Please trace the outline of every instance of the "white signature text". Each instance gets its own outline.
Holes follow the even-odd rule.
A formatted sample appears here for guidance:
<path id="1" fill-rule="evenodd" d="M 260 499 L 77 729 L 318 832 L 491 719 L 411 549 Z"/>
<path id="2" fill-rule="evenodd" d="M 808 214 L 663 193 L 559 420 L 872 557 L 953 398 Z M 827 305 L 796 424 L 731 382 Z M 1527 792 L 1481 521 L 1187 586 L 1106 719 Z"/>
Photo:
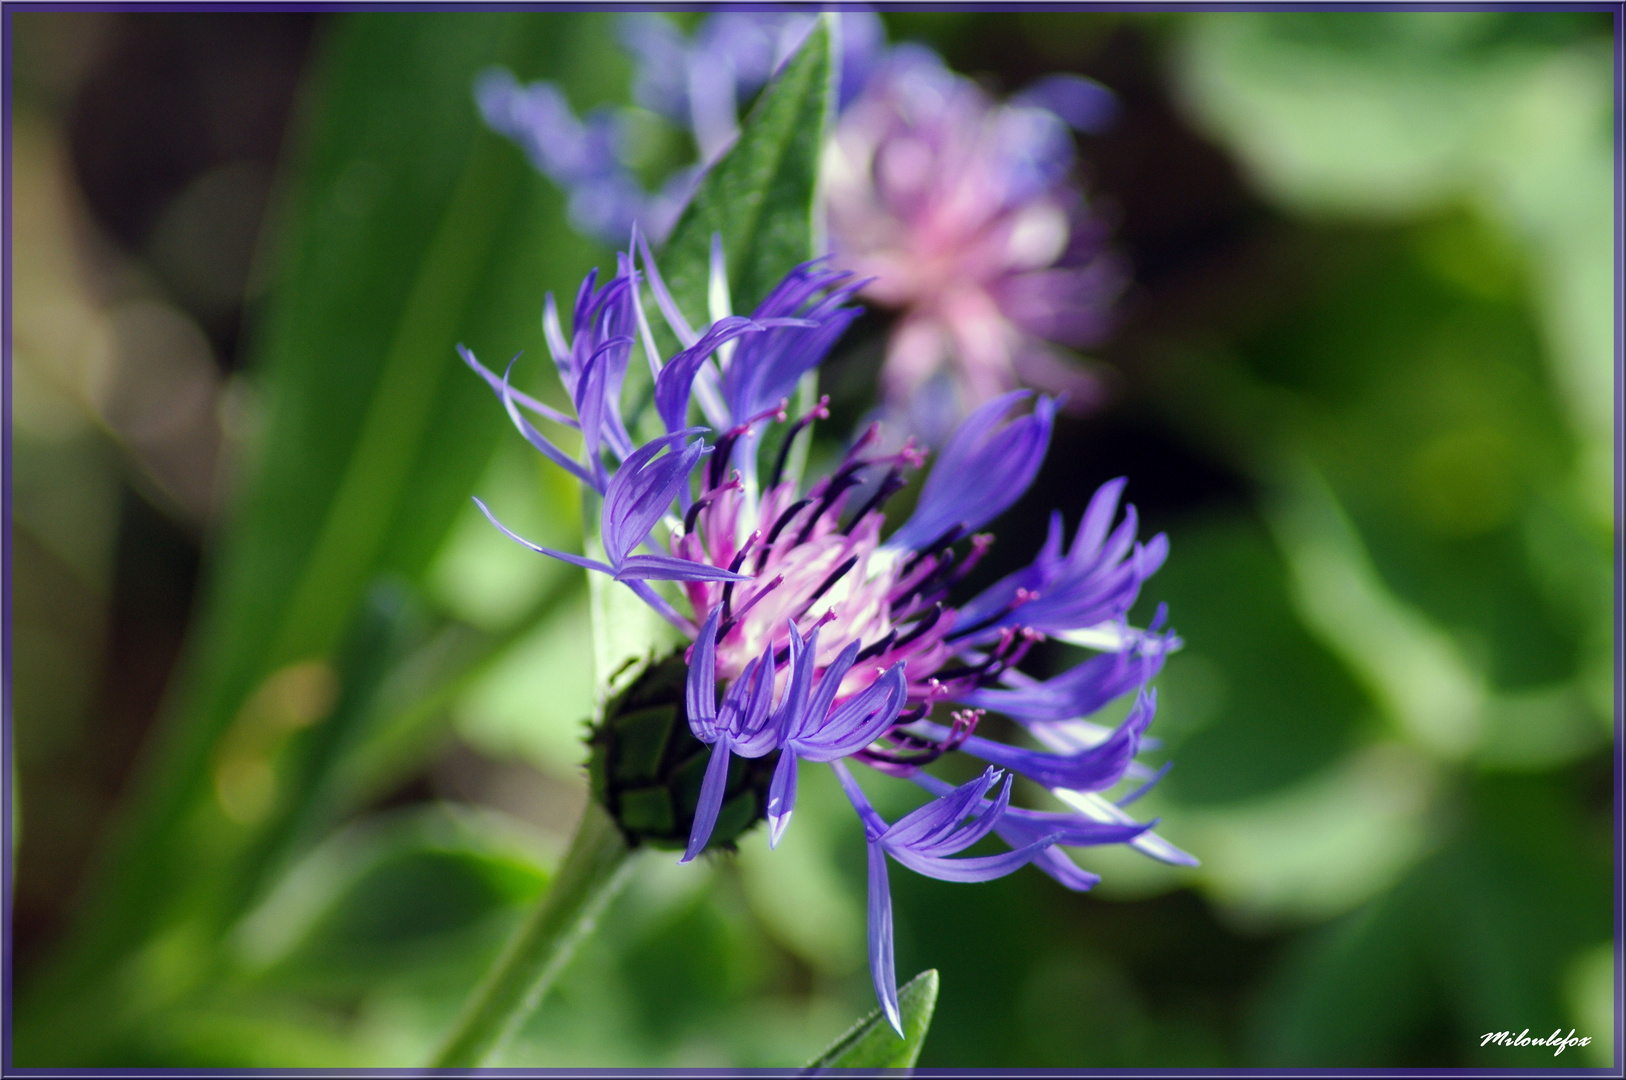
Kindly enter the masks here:
<path id="1" fill-rule="evenodd" d="M 1561 1054 L 1566 1048 L 1587 1046 L 1592 1041 L 1590 1037 L 1576 1037 L 1574 1028 L 1567 1036 L 1562 1033 L 1562 1029 L 1556 1029 L 1550 1036 L 1531 1038 L 1528 1028 L 1516 1036 L 1507 1031 L 1487 1033 L 1482 1038 L 1481 1047 L 1491 1044 L 1506 1046 L 1547 1046 L 1554 1047 L 1554 1056 Z"/>

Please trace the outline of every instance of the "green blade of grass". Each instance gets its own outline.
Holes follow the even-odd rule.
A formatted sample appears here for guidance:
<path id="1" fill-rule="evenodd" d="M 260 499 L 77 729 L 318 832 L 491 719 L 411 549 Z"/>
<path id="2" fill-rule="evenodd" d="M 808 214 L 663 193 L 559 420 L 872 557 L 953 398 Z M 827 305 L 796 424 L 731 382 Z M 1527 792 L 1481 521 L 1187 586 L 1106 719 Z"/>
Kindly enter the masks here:
<path id="1" fill-rule="evenodd" d="M 834 20 L 826 15 L 753 108 L 735 145 L 710 169 L 664 245 L 660 260 L 662 275 L 676 302 L 692 324 L 705 325 L 712 236 L 721 235 L 735 312 L 751 312 L 790 269 L 816 255 L 814 218 L 818 163 L 834 101 Z M 676 341 L 668 334 L 657 342 L 668 356 Z M 658 319 L 656 333 L 667 333 Z"/>
<path id="2" fill-rule="evenodd" d="M 346 15 L 327 23 L 294 124 L 294 152 L 282 184 L 271 292 L 251 339 L 249 370 L 260 417 L 225 533 L 209 557 L 204 600 L 171 698 L 134 781 L 132 802 L 95 867 L 89 899 L 66 945 L 22 1008 L 76 1010 L 85 983 L 104 977 L 158 930 L 221 903 L 211 869 L 248 845 L 254 828 L 227 819 L 214 799 L 211 769 L 217 747 L 257 688 L 290 663 L 328 658 L 343 639 L 367 586 L 383 572 L 416 581 L 484 466 L 504 424 L 487 388 L 462 367 L 454 348 L 461 339 L 483 355 L 541 342 L 536 313 L 544 286 L 590 260 L 596 249 L 562 230 L 559 198 L 507 143 L 482 128 L 471 96 L 473 77 L 491 63 L 579 68 L 586 23 L 573 15 L 369 13 Z M 19 1050 L 31 1052 L 25 1018 L 19 1017 Z"/>
<path id="3" fill-rule="evenodd" d="M 902 1039 L 893 1029 L 878 1007 L 842 1036 L 809 1067 L 808 1074 L 815 1075 L 827 1068 L 912 1068 L 918 1059 L 930 1026 L 939 990 L 939 978 L 936 969 L 928 969 L 899 989 L 898 1000 L 904 1031 Z"/>

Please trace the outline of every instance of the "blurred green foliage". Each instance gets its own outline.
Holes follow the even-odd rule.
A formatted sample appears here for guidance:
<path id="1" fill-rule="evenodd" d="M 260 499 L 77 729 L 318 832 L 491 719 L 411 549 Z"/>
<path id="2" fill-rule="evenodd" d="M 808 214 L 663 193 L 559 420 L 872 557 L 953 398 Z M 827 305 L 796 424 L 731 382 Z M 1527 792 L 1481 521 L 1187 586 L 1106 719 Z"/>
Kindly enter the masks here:
<path id="1" fill-rule="evenodd" d="M 570 22 L 553 34 L 512 13 L 443 18 L 368 14 L 333 21 L 320 48 L 285 187 L 275 261 L 278 285 L 259 321 L 256 393 L 265 406 L 230 527 L 214 553 L 211 585 L 168 721 L 148 762 L 124 836 L 110 846 L 99 889 L 69 950 L 42 982 L 40 1014 L 54 1028 L 78 1010 L 108 1007 L 82 989 L 148 939 L 172 943 L 159 967 L 170 997 L 191 987 L 210 963 L 208 942 L 237 919 L 251 896 L 232 889 L 244 853 L 263 848 L 287 792 L 293 734 L 318 719 L 332 729 L 327 686 L 355 684 L 356 671 L 335 669 L 368 585 L 385 575 L 420 581 L 498 441 L 485 389 L 469 379 L 449 344 L 461 339 L 479 351 L 542 343 L 535 314 L 538 295 L 595 253 L 558 227 L 559 202 L 477 122 L 467 90 L 476 72 L 495 61 L 521 68 L 578 64 L 588 84 L 616 55 L 606 35 L 591 22 Z M 415 657 L 448 677 L 468 667 L 482 650 L 465 648 Z M 321 784 L 336 763 L 303 754 L 305 787 Z M 119 1013 L 142 1010 L 148 996 L 108 987 Z M 30 1014 L 24 1009 L 18 1043 L 28 1057 Z"/>
<path id="2" fill-rule="evenodd" d="M 1612 963 L 1614 640 L 1613 131 L 1608 18 L 1572 13 L 1411 12 L 1003 16 L 906 12 L 891 25 L 998 79 L 1073 64 L 1112 83 L 1113 49 L 1145 51 L 1119 132 L 1137 154 L 1141 95 L 1234 166 L 1249 205 L 1233 241 L 1137 287 L 1122 331 L 1100 355 L 1122 374 L 1119 402 L 1081 428 L 1130 420 L 1192 471 L 1226 478 L 1213 498 L 1144 504 L 1173 549 L 1144 602 L 1166 601 L 1187 648 L 1168 663 L 1156 728 L 1177 767 L 1143 807 L 1205 865 L 1177 871 L 1117 850 L 1090 854 L 1097 893 L 1070 895 L 1034 872 L 971 888 L 894 875 L 899 970 L 942 972 L 924 1067 L 1549 1066 L 1551 1050 L 1479 1047 L 1485 1031 L 1575 1029 L 1595 1040 L 1559 1064 L 1610 1064 L 1617 974 Z M 252 348 L 254 435 L 167 714 L 83 910 L 52 962 L 20 983 L 13 1064 L 226 1067 L 416 1065 L 425 1060 L 510 929 L 543 889 L 582 796 L 577 722 L 592 708 L 592 652 L 581 580 L 504 542 L 470 508 L 469 492 L 487 493 L 521 533 L 566 549 L 583 542 L 575 491 L 517 441 L 451 347 L 461 340 L 490 364 L 525 349 L 515 381 L 546 399 L 539 303 L 609 257 L 568 229 L 560 194 L 476 119 L 469 86 L 490 63 L 561 82 L 577 108 L 624 97 L 628 71 L 609 17 L 587 13 L 334 14 L 305 87 L 272 232 L 274 281 Z M 780 1066 L 812 1060 L 873 1000 L 863 958 L 864 870 L 860 828 L 826 773 L 804 775 L 795 827 L 775 853 L 753 836 L 735 859 L 681 867 L 649 857 L 502 1064 Z M 1046 471 L 1029 502 L 1081 506 L 1093 466 L 1066 462 Z M 424 798 L 424 776 L 472 776 L 480 808 Z M 1118 450 L 1132 481 L 1160 466 Z M 1001 537 L 1021 558 L 1037 537 Z M 908 805 L 877 788 L 883 814 Z M 761 288 L 736 281 L 736 307 Z"/>

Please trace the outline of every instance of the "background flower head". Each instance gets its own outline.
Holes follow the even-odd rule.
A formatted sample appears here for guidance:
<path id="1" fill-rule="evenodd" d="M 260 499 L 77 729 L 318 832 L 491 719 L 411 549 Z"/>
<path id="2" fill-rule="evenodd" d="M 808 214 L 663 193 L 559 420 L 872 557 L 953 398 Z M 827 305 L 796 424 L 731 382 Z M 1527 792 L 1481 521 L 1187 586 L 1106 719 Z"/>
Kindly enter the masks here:
<path id="1" fill-rule="evenodd" d="M 832 246 L 837 262 L 873 279 L 864 297 L 899 314 L 887 347 L 882 386 L 889 401 L 902 409 L 938 375 L 952 387 L 951 415 L 962 415 L 982 402 L 1024 383 L 1070 394 L 1075 405 L 1089 404 L 1099 392 L 1093 381 L 1054 348 L 1098 343 L 1111 323 L 1111 305 L 1127 280 L 1123 264 L 1106 247 L 1106 224 L 1091 214 L 1076 180 L 1072 134 L 1062 117 L 1039 102 L 1055 102 L 1081 123 L 1101 124 L 1110 113 L 1110 94 L 1082 81 L 1052 80 L 1024 98 L 999 105 L 973 82 L 946 69 L 933 53 L 900 46 L 878 69 L 841 119 L 826 153 L 827 208 Z"/>
<path id="2" fill-rule="evenodd" d="M 971 408 L 1023 384 L 1064 396 L 1070 408 L 1085 409 L 1100 397 L 1101 387 L 1068 351 L 1099 343 L 1112 323 L 1111 307 L 1128 278 L 1123 259 L 1108 248 L 1109 226 L 1088 207 L 1076 173 L 1072 131 L 1098 132 L 1112 123 L 1117 105 L 1109 89 L 1076 75 L 1056 74 L 1038 80 L 1007 102 L 997 103 L 973 81 L 950 71 L 933 51 L 915 43 L 887 47 L 880 21 L 870 12 L 841 15 L 843 51 L 837 125 L 825 153 L 825 218 L 836 263 L 872 279 L 864 298 L 896 313 L 881 381 L 892 425 L 939 444 Z M 614 244 L 635 223 L 657 241 L 671 228 L 700 175 L 735 141 L 741 109 L 807 35 L 813 15 L 721 12 L 704 18 L 690 36 L 661 14 L 632 15 L 622 22 L 622 39 L 636 61 L 632 95 L 639 104 L 692 134 L 699 156 L 695 165 L 672 174 L 658 193 L 648 193 L 617 158 L 618 114 L 603 107 L 579 122 L 552 83 L 522 87 L 504 70 L 483 75 L 476 92 L 486 122 L 524 147 L 536 167 L 570 193 L 571 213 L 579 228 Z"/>

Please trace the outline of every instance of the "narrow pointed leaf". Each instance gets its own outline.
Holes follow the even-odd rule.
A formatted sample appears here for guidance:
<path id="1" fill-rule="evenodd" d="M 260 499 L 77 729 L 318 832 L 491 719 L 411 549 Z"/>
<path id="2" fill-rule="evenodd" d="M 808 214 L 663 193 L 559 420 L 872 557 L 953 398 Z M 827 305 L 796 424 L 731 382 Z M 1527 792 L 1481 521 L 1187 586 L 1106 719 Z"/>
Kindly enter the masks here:
<path id="1" fill-rule="evenodd" d="M 505 430 L 485 385 L 466 370 L 454 347 L 461 341 L 480 354 L 523 343 L 547 269 L 572 261 L 571 240 L 542 242 L 552 210 L 527 182 L 527 166 L 481 127 L 468 90 L 476 73 L 494 62 L 532 67 L 565 50 L 558 36 L 521 12 L 477 20 L 434 14 L 357 12 L 324 24 L 304 105 L 293 119 L 288 180 L 277 203 L 269 292 L 248 334 L 247 357 L 263 407 L 254 451 L 237 483 L 228 523 L 212 543 L 209 575 L 176 685 L 131 787 L 126 819 L 98 860 L 89 901 L 47 979 L 64 1003 L 179 911 L 175 881 L 222 882 L 189 842 L 216 803 L 210 770 L 215 746 L 259 685 L 289 664 L 329 656 L 339 647 L 368 587 L 382 571 L 413 582 L 423 573 Z M 210 918 L 222 925 L 233 913 L 212 896 Z M 228 859 L 236 850 L 229 842 L 209 849 L 208 859 Z"/>
<path id="2" fill-rule="evenodd" d="M 819 158 L 832 100 L 831 38 L 827 24 L 822 20 L 745 117 L 737 143 L 710 169 L 659 255 L 658 270 L 694 336 L 708 325 L 712 235 L 720 233 L 729 274 L 729 292 L 738 312 L 749 312 L 795 266 L 815 256 L 813 209 Z M 646 612 L 628 590 L 639 583 L 592 581 L 596 668 L 601 678 L 620 667 L 625 660 L 673 643 L 666 625 Z M 661 358 L 669 364 L 682 347 L 665 318 L 652 315 L 659 308 L 653 289 L 642 298 Z M 589 549 L 597 540 L 597 518 L 588 513 Z"/>
<path id="3" fill-rule="evenodd" d="M 939 988 L 939 978 L 936 969 L 928 969 L 899 989 L 899 1004 L 905 1036 L 900 1039 L 878 1007 L 840 1038 L 808 1068 L 810 1074 L 817 1075 L 826 1069 L 843 1069 L 912 1068 L 918 1059 L 931 1023 Z"/>
<path id="4" fill-rule="evenodd" d="M 749 314 L 790 269 L 816 255 L 813 204 L 820 152 L 833 98 L 831 39 L 828 23 L 822 19 L 752 109 L 734 146 L 711 168 L 676 224 L 659 257 L 660 270 L 676 304 L 691 324 L 703 326 L 709 309 L 712 237 L 720 234 L 729 277 L 728 290 L 736 314 Z M 654 328 L 665 357 L 677 351 L 676 339 L 659 319 Z"/>

